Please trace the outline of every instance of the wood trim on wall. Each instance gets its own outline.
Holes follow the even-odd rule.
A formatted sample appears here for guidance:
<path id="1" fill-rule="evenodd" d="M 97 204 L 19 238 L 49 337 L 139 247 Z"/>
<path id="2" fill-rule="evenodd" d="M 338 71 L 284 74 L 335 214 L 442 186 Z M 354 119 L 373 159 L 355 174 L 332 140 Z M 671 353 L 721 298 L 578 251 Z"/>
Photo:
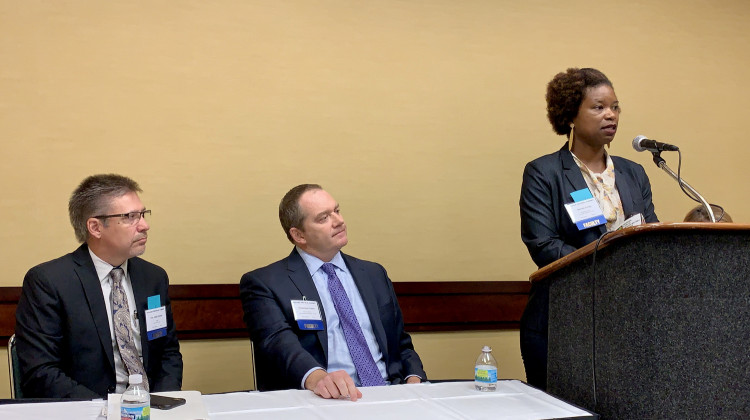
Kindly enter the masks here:
<path id="1" fill-rule="evenodd" d="M 404 317 L 405 329 L 410 332 L 515 329 L 519 327 L 520 318 L 527 301 L 530 287 L 530 282 L 469 281 L 465 282 L 395 282 L 394 286 Z M 201 284 L 197 285 L 171 285 L 169 291 L 172 302 L 173 315 L 178 329 L 178 338 L 186 340 L 248 337 L 239 296 L 239 284 Z M 0 345 L 5 345 L 14 331 L 16 306 L 21 293 L 21 287 L 0 287 Z"/>
<path id="2" fill-rule="evenodd" d="M 0 346 L 6 346 L 11 335 L 13 334 L 15 326 L 15 312 L 22 288 L 20 287 L 0 287 Z"/>
<path id="3" fill-rule="evenodd" d="M 526 305 L 530 288 L 530 282 L 465 281 L 467 282 L 395 282 L 394 286 L 403 315 L 406 330 L 410 332 L 515 329 L 519 328 L 521 315 Z"/>

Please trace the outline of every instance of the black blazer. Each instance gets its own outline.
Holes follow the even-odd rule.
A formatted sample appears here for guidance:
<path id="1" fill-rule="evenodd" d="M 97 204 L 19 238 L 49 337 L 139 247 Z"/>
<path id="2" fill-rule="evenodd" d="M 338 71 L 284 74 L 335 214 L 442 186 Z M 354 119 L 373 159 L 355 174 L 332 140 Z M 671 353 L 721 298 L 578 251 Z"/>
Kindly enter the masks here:
<path id="1" fill-rule="evenodd" d="M 104 397 L 115 390 L 116 382 L 113 351 L 108 317 L 100 283 L 86 243 L 72 253 L 34 267 L 26 274 L 16 314 L 17 349 L 22 377 L 22 387 L 25 397 L 68 398 L 95 398 Z M 152 391 L 172 391 L 181 389 L 183 364 L 175 331 L 168 291 L 168 276 L 162 268 L 139 258 L 131 258 L 127 264 L 139 319 L 143 361 Z M 145 314 L 148 296 L 159 295 L 167 313 L 167 336 L 147 341 Z"/>
<path id="2" fill-rule="evenodd" d="M 588 187 L 568 148 L 567 143 L 559 151 L 539 158 L 527 164 L 524 170 L 520 201 L 521 227 L 521 237 L 537 267 L 542 267 L 598 239 L 607 229 L 603 225 L 579 231 L 568 215 L 564 205 L 573 202 L 570 193 Z M 611 156 L 615 169 L 615 180 L 626 218 L 639 213 L 643 214 L 646 222 L 658 222 L 651 196 L 650 182 L 642 166 L 627 159 Z"/>
<path id="3" fill-rule="evenodd" d="M 299 330 L 293 315 L 291 300 L 300 300 L 304 297 L 319 302 L 320 298 L 311 276 L 304 261 L 295 248 L 288 257 L 265 267 L 247 273 L 241 277 L 240 292 L 245 320 L 254 346 L 256 377 L 259 390 L 299 389 L 304 375 L 314 367 L 327 368 L 327 355 L 328 347 L 326 330 L 316 331 Z M 426 379 L 421 360 L 415 351 L 409 334 L 404 331 L 402 315 L 392 284 L 383 267 L 375 263 L 361 260 L 341 253 L 361 295 L 370 318 L 376 339 L 384 358 L 389 382 L 396 384 L 405 382 L 406 376 L 414 374 Z"/>

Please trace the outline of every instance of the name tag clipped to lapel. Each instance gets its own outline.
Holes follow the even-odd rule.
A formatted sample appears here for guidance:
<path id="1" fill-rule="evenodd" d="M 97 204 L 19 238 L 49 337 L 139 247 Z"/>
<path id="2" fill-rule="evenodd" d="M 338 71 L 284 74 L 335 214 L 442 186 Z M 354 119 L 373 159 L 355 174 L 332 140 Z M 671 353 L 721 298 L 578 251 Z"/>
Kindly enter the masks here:
<path id="1" fill-rule="evenodd" d="M 318 331 L 324 329 L 322 318 L 318 303 L 317 301 L 309 301 L 303 295 L 303 300 L 291 300 L 294 317 L 300 330 L 309 330 Z"/>
<path id="2" fill-rule="evenodd" d="M 588 188 L 575 191 L 570 194 L 575 202 L 564 205 L 572 221 L 577 226 L 578 230 L 583 230 L 604 224 L 607 222 L 600 207 Z"/>
<path id="3" fill-rule="evenodd" d="M 145 316 L 147 332 L 147 337 L 149 341 L 165 336 L 167 331 L 167 319 L 165 306 L 161 306 L 160 295 L 155 295 L 148 297 L 148 308 L 145 312 Z"/>

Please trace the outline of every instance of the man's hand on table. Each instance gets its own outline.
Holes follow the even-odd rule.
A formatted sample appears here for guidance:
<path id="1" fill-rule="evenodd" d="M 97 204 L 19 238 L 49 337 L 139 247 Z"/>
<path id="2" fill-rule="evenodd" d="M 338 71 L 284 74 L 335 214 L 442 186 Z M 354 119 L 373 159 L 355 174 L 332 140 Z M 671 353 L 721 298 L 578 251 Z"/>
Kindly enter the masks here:
<path id="1" fill-rule="evenodd" d="M 305 382 L 305 388 L 324 398 L 330 399 L 343 398 L 355 401 L 362 397 L 362 393 L 356 387 L 351 377 L 343 370 L 331 372 L 326 372 L 325 370 L 319 369 L 310 373 Z"/>

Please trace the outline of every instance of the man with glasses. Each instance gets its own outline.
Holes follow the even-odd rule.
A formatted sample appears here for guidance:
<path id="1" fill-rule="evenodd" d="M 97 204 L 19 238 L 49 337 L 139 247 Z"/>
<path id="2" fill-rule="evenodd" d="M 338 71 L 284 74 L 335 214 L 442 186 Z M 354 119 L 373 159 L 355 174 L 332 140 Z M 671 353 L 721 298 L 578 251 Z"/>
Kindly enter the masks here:
<path id="1" fill-rule="evenodd" d="M 162 268 L 139 258 L 145 251 L 149 227 L 146 217 L 152 212 L 144 207 L 138 195 L 142 191 L 135 181 L 121 175 L 107 174 L 87 177 L 73 193 L 69 202 L 69 214 L 77 239 L 83 244 L 72 253 L 34 267 L 26 274 L 16 314 L 17 349 L 22 376 L 21 383 L 24 397 L 69 398 L 98 398 L 114 392 L 121 393 L 128 387 L 128 374 L 141 374 L 150 391 L 172 391 L 181 389 L 183 365 L 175 330 L 168 293 L 168 276 Z"/>

